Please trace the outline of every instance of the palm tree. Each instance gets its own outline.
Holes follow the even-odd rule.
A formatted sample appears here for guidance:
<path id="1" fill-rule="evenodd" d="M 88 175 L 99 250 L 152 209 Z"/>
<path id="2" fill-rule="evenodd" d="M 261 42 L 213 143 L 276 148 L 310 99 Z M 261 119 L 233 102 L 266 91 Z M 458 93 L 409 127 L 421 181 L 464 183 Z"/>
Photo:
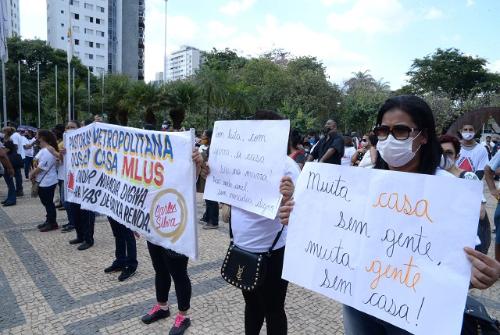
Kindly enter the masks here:
<path id="1" fill-rule="evenodd" d="M 205 67 L 198 73 L 196 78 L 198 86 L 200 90 L 200 95 L 205 99 L 206 107 L 206 123 L 205 125 L 207 129 L 209 126 L 210 108 L 215 108 L 220 106 L 224 104 L 227 99 L 228 92 L 227 91 L 227 77 L 225 73 L 226 72 L 215 70 Z"/>

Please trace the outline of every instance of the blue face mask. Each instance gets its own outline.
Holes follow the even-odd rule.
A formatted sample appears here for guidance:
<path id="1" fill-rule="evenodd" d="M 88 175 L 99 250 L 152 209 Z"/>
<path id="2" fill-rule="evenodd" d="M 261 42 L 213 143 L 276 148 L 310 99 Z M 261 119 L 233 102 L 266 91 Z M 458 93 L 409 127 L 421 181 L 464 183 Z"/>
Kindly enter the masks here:
<path id="1" fill-rule="evenodd" d="M 310 138 L 309 141 L 310 144 L 313 145 L 317 142 L 316 141 L 315 138 Z"/>

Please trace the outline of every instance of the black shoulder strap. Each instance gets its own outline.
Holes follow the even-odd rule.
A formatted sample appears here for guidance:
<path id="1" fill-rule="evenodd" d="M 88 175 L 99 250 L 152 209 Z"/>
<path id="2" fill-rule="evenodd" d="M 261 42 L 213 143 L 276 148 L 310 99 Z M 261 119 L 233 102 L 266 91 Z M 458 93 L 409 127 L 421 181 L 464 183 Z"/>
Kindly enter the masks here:
<path id="1" fill-rule="evenodd" d="M 462 179 L 464 178 L 466 173 L 468 172 L 466 171 L 462 171 L 459 176 L 459 178 L 463 178 Z"/>
<path id="2" fill-rule="evenodd" d="M 280 231 L 279 231 L 272 244 L 267 253 L 269 255 L 277 243 L 285 227 L 285 225 L 282 225 L 282 227 Z M 231 221 L 232 221 L 232 217 L 230 217 L 229 221 L 229 225 L 230 241 L 233 242 L 233 237 Z"/>

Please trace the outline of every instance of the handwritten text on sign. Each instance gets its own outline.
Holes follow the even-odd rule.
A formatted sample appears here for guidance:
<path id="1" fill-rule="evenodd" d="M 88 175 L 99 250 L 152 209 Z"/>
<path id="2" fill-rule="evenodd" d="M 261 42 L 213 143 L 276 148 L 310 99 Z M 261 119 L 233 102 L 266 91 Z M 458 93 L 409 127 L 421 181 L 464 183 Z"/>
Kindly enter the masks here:
<path id="1" fill-rule="evenodd" d="M 122 224 L 146 237 L 150 242 L 176 251 L 195 259 L 197 255 L 194 197 L 194 166 L 191 157 L 192 153 L 193 137 L 191 132 L 169 133 L 143 130 L 100 123 L 94 123 L 89 126 L 65 133 L 65 147 L 67 151 L 65 158 L 66 169 L 67 201 L 80 204 L 82 208 L 98 212 L 113 218 Z"/>
<path id="2" fill-rule="evenodd" d="M 346 167 L 328 164 L 308 163 L 300 175 L 295 192 L 295 207 L 292 213 L 288 230 L 283 277 L 292 282 L 315 291 L 416 334 L 459 334 L 470 277 L 470 266 L 462 249 L 466 246 L 473 247 L 475 243 L 482 188 L 481 183 L 452 177 L 442 177 L 368 169 Z"/>
<path id="3" fill-rule="evenodd" d="M 274 219 L 276 215 L 281 197 L 279 191 L 279 183 L 283 174 L 288 141 L 288 137 L 290 124 L 288 119 L 278 121 L 221 121 L 215 122 L 209 156 L 210 175 L 207 180 L 204 195 L 205 199 L 226 203 L 269 218 Z"/>

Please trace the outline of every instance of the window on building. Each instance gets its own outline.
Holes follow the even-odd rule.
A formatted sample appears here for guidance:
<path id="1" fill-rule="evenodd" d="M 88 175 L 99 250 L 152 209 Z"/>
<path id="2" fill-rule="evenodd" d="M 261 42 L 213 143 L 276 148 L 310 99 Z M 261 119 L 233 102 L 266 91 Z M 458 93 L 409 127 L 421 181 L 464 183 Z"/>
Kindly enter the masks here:
<path id="1" fill-rule="evenodd" d="M 75 39 L 74 43 L 75 41 L 75 45 L 79 45 L 79 39 Z"/>
<path id="2" fill-rule="evenodd" d="M 95 69 L 91 66 L 89 66 L 90 73 L 91 72 L 95 71 L 93 70 Z"/>
<path id="3" fill-rule="evenodd" d="M 80 30 L 79 26 L 73 26 L 73 32 L 78 33 L 80 32 Z"/>
<path id="4" fill-rule="evenodd" d="M 75 13 L 74 14 L 74 18 L 75 20 L 79 20 L 79 14 Z"/>
<path id="5" fill-rule="evenodd" d="M 101 19 L 97 18 L 96 19 L 96 24 L 101 24 Z"/>
<path id="6" fill-rule="evenodd" d="M 85 34 L 92 35 L 94 35 L 94 31 L 93 29 L 85 28 Z"/>
<path id="7" fill-rule="evenodd" d="M 103 47 L 103 44 L 101 43 L 96 43 L 96 48 L 100 49 L 101 48 Z"/>
<path id="8" fill-rule="evenodd" d="M 88 58 L 90 59 L 94 59 L 94 55 L 92 54 L 88 54 Z"/>
<path id="9" fill-rule="evenodd" d="M 64 36 L 61 36 L 61 40 L 64 40 Z"/>
<path id="10" fill-rule="evenodd" d="M 97 35 L 103 37 L 105 36 L 105 32 L 101 31 L 97 31 Z"/>
<path id="11" fill-rule="evenodd" d="M 62 13 L 60 14 L 64 14 L 64 10 L 59 11 Z"/>
<path id="12" fill-rule="evenodd" d="M 94 42 L 88 42 L 88 46 L 92 48 L 94 47 Z"/>
<path id="13" fill-rule="evenodd" d="M 105 8 L 100 6 L 97 6 L 97 10 L 101 12 L 102 13 L 106 12 L 105 11 Z"/>
<path id="14" fill-rule="evenodd" d="M 61 23 L 61 27 L 64 27 L 64 23 Z"/>
<path id="15" fill-rule="evenodd" d="M 88 3 L 84 3 L 84 8 L 86 9 L 93 10 L 94 6 L 93 5 Z"/>

